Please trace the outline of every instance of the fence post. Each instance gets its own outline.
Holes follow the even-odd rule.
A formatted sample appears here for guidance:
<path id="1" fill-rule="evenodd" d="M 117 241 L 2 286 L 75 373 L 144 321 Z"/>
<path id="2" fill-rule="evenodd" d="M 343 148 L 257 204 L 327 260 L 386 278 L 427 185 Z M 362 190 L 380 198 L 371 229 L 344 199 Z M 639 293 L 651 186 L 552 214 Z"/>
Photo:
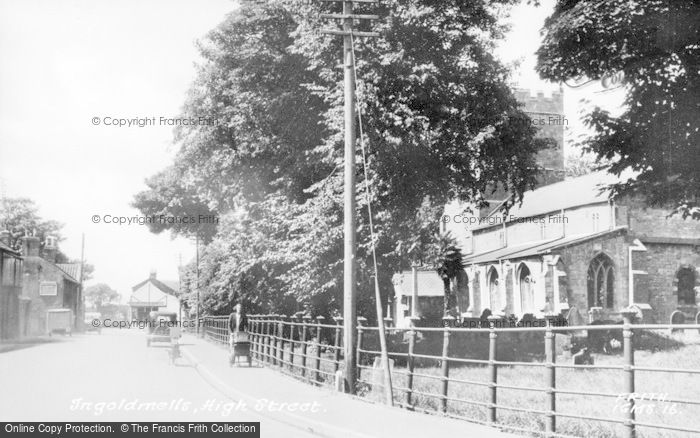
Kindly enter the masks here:
<path id="1" fill-rule="evenodd" d="M 261 359 L 262 331 L 261 317 L 258 314 L 255 319 L 254 329 L 256 333 L 255 338 L 255 357 L 258 362 L 261 362 L 262 357 Z"/>
<path id="2" fill-rule="evenodd" d="M 624 368 L 625 379 L 624 386 L 624 391 L 628 394 L 629 410 L 625 412 L 626 416 L 624 438 L 635 438 L 636 434 L 635 421 L 635 401 L 633 395 L 635 391 L 634 358 L 632 320 L 636 312 L 629 310 L 623 310 L 621 313 L 623 317 L 623 346 Z"/>
<path id="3" fill-rule="evenodd" d="M 266 316 L 260 314 L 258 322 L 258 328 L 260 332 L 258 352 L 259 354 L 259 361 L 264 362 L 266 357 L 265 354 L 265 348 L 267 335 L 266 334 Z"/>
<path id="4" fill-rule="evenodd" d="M 285 316 L 280 314 L 276 314 L 275 317 L 274 330 L 275 336 L 274 359 L 274 364 L 276 365 L 283 366 L 279 359 L 282 348 L 283 341 L 282 338 L 281 322 Z"/>
<path id="5" fill-rule="evenodd" d="M 545 430 L 548 436 L 552 436 L 556 431 L 556 369 L 554 365 L 556 360 L 556 352 L 555 333 L 552 331 L 553 319 L 548 318 L 544 341 L 545 345 L 546 375 L 547 382 L 546 386 L 547 390 L 547 408 L 548 412 L 545 426 Z"/>
<path id="6" fill-rule="evenodd" d="M 320 375 L 321 353 L 321 343 L 322 325 L 325 319 L 323 316 L 319 316 L 317 318 L 316 342 L 315 361 L 315 381 L 320 382 L 321 380 Z"/>
<path id="7" fill-rule="evenodd" d="M 262 318 L 259 314 L 256 318 L 256 330 L 257 334 L 256 343 L 257 343 L 256 350 L 256 357 L 259 363 L 263 361 L 263 352 L 262 350 L 264 337 L 263 332 L 263 327 Z"/>
<path id="8" fill-rule="evenodd" d="M 272 358 L 274 334 L 274 315 L 270 313 L 267 317 L 267 343 L 266 354 L 267 362 L 271 364 L 272 362 Z"/>
<path id="9" fill-rule="evenodd" d="M 271 362 L 273 365 L 277 365 L 278 344 L 279 344 L 278 334 L 278 330 L 279 326 L 277 322 L 279 317 L 276 313 L 271 316 L 271 330 L 272 334 L 271 339 L 272 343 L 271 354 Z"/>
<path id="10" fill-rule="evenodd" d="M 271 318 L 272 320 L 272 315 L 266 315 L 265 330 L 265 361 L 270 364 L 271 360 L 271 348 L 272 340 L 271 333 L 272 323 Z"/>
<path id="11" fill-rule="evenodd" d="M 407 381 L 406 401 L 407 407 L 412 408 L 413 375 L 415 364 L 415 359 L 414 355 L 417 332 L 416 327 L 420 318 L 413 316 L 415 317 L 410 317 L 410 321 L 409 342 L 408 346 L 407 369 Z"/>
<path id="12" fill-rule="evenodd" d="M 307 372 L 307 356 L 308 346 L 307 341 L 308 327 L 311 317 L 305 314 L 302 318 L 302 340 L 301 338 L 302 346 L 302 353 L 301 351 L 302 359 L 302 376 L 308 377 L 310 373 Z"/>
<path id="13" fill-rule="evenodd" d="M 447 404 L 449 376 L 449 350 L 450 328 L 453 327 L 455 319 L 452 315 L 443 317 L 443 338 L 442 361 L 442 374 L 441 409 L 443 413 L 447 413 Z"/>
<path id="14" fill-rule="evenodd" d="M 335 332 L 334 345 L 334 374 L 338 372 L 340 360 L 341 336 L 343 325 L 343 317 L 335 317 L 334 320 L 336 324 Z"/>
<path id="15" fill-rule="evenodd" d="M 488 421 L 492 423 L 496 422 L 497 414 L 496 416 L 497 394 L 497 366 L 495 362 L 497 357 L 497 334 L 492 319 L 499 319 L 494 317 L 489 317 L 490 324 L 489 339 L 489 383 L 490 401 Z"/>
<path id="16" fill-rule="evenodd" d="M 249 335 L 251 354 L 251 358 L 256 358 L 256 317 L 252 315 L 249 318 L 249 325 L 250 337 Z"/>
<path id="17" fill-rule="evenodd" d="M 216 332 L 217 342 L 223 343 L 224 345 L 229 346 L 228 320 L 227 318 L 223 320 L 218 320 L 216 326 Z"/>
<path id="18" fill-rule="evenodd" d="M 295 362 L 295 350 L 296 344 L 295 337 L 297 330 L 297 326 L 295 325 L 297 321 L 300 311 L 290 316 L 290 348 L 289 357 L 290 367 L 290 371 L 294 372 Z"/>
<path id="19" fill-rule="evenodd" d="M 284 367 L 284 361 L 281 359 L 284 359 L 284 318 L 287 318 L 283 314 L 277 315 L 277 322 L 274 324 L 277 326 L 275 332 L 277 335 L 277 347 L 275 351 L 275 363 L 281 367 Z"/>
<path id="20" fill-rule="evenodd" d="M 361 362 L 362 364 L 361 357 L 361 353 L 363 333 L 363 325 L 367 322 L 367 318 L 361 316 L 357 318 L 357 328 L 358 332 L 357 339 L 356 358 L 357 362 L 356 373 L 356 382 L 359 382 L 361 378 L 361 369 L 362 371 Z"/>
<path id="21" fill-rule="evenodd" d="M 277 354 L 278 360 L 278 364 L 282 369 L 284 366 L 284 349 L 285 345 L 284 338 L 284 321 L 286 317 L 285 315 L 279 315 L 278 330 L 278 347 Z"/>

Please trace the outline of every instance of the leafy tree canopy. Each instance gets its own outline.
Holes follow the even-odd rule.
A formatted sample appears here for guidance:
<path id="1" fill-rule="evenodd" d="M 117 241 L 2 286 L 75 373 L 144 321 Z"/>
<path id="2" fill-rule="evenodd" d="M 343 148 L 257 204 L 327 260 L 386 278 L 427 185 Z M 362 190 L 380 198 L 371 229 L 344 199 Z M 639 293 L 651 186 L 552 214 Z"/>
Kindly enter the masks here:
<path id="1" fill-rule="evenodd" d="M 63 225 L 54 220 L 45 220 L 40 217 L 38 213 L 38 208 L 35 202 L 27 198 L 10 198 L 4 197 L 0 199 L 0 231 L 6 230 L 10 232 L 10 246 L 14 249 L 20 251 L 22 247 L 22 238 L 26 236 L 35 236 L 39 238 L 43 249 L 47 236 L 52 236 L 56 238 L 58 243 L 63 240 L 60 230 L 62 229 Z M 60 253 L 57 256 L 57 260 L 67 260 L 66 256 Z"/>
<path id="2" fill-rule="evenodd" d="M 113 303 L 119 299 L 119 294 L 108 285 L 104 283 L 97 283 L 99 284 L 92 285 L 86 288 L 84 294 L 88 307 L 94 308 L 99 311 L 105 306 Z"/>
<path id="3" fill-rule="evenodd" d="M 145 181 L 150 190 L 141 192 L 134 197 L 133 206 L 150 216 L 155 216 L 157 220 L 146 222 L 151 232 L 159 233 L 165 230 L 171 230 L 178 234 L 188 237 L 199 236 L 204 242 L 210 242 L 216 231 L 216 221 L 207 219 L 217 217 L 213 210 L 209 207 L 208 202 L 190 188 L 195 184 L 187 179 L 183 171 L 175 166 L 171 166 Z M 180 219 L 188 217 L 187 221 L 176 221 L 160 220 L 161 217 L 175 218 Z"/>
<path id="4" fill-rule="evenodd" d="M 299 0 L 261 3 L 246 2 L 199 45 L 205 61 L 200 67 L 184 108 L 184 116 L 214 119 L 216 124 L 181 127 L 175 134 L 180 148 L 176 158 L 178 190 L 170 191 L 171 178 L 160 175 L 149 181 L 149 190 L 136 196 L 136 204 L 146 215 L 173 205 L 187 210 L 189 199 L 223 216 L 216 235 L 203 252 L 199 281 L 210 299 L 207 309 L 225 313 L 231 300 L 244 297 L 255 307 L 285 311 L 308 310 L 327 314 L 340 307 L 342 294 L 343 90 L 340 38 L 319 34 L 324 25 L 318 17 L 332 7 Z M 439 213 L 446 202 L 456 198 L 478 203 L 497 182 L 515 194 L 513 203 L 536 182 L 535 154 L 549 143 L 535 137 L 535 131 L 507 86 L 508 70 L 493 57 L 494 43 L 505 31 L 498 21 L 499 9 L 512 5 L 516 0 L 485 1 L 437 0 L 391 0 L 382 3 L 379 10 L 381 38 L 356 41 L 359 106 L 362 110 L 375 226 L 380 280 L 384 301 L 389 300 L 392 273 L 408 264 L 405 251 L 421 228 L 431 237 L 437 233 Z M 358 150 L 359 311 L 373 314 L 371 264 L 362 161 Z"/>
<path id="5" fill-rule="evenodd" d="M 614 194 L 635 194 L 643 196 L 651 205 L 668 206 L 685 217 L 700 219 L 700 97 L 700 2 L 688 0 L 655 0 L 622 2 L 611 0 L 560 0 L 545 25 L 543 42 L 538 52 L 537 70 L 544 78 L 560 81 L 581 77 L 596 79 L 623 72 L 626 89 L 625 113 L 615 118 L 604 110 L 596 109 L 587 116 L 586 123 L 596 131 L 587 148 L 602 158 L 611 160 L 609 171 L 618 175 L 629 169 L 639 173 L 635 180 L 621 182 L 612 187 Z"/>

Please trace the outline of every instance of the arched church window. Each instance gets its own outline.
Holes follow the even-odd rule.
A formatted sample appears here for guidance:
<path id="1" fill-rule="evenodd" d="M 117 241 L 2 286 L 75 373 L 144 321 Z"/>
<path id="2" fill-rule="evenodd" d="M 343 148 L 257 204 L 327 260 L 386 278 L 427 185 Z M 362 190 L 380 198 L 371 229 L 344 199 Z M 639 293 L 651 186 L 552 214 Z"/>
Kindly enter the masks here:
<path id="1" fill-rule="evenodd" d="M 488 273 L 487 280 L 489 293 L 490 305 L 493 312 L 500 311 L 500 304 L 499 281 L 499 277 L 498 272 L 493 266 Z"/>
<path id="2" fill-rule="evenodd" d="M 530 271 L 526 264 L 522 263 L 518 270 L 519 290 L 520 292 L 522 313 L 534 313 L 534 289 L 532 283 L 532 276 Z"/>
<path id="3" fill-rule="evenodd" d="M 587 282 L 588 290 L 588 307 L 594 307 L 613 308 L 614 304 L 614 282 L 615 278 L 614 267 L 611 259 L 606 254 L 600 254 L 591 261 L 588 270 Z"/>

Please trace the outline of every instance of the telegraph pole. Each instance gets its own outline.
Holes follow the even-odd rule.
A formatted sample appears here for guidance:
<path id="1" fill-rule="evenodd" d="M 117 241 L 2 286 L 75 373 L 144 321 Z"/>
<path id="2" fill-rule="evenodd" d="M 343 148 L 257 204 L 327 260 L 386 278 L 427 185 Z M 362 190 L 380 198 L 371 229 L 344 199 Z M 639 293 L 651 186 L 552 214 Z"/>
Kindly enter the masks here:
<path id="1" fill-rule="evenodd" d="M 199 337 L 200 331 L 200 294 L 199 261 L 199 241 L 198 234 L 196 234 L 196 294 L 197 298 L 196 303 L 196 315 L 197 320 L 196 327 L 196 333 Z"/>
<path id="2" fill-rule="evenodd" d="M 345 355 L 346 383 L 350 393 L 355 394 L 355 382 L 357 357 L 355 352 L 357 315 L 356 314 L 356 248 L 355 155 L 356 134 L 355 130 L 354 65 L 351 36 L 353 22 L 352 18 L 344 18 L 343 23 L 343 30 L 347 33 L 344 37 L 343 59 L 344 71 L 344 112 L 345 118 L 344 149 L 344 282 L 344 321 L 345 341 L 344 345 Z M 351 15 L 353 11 L 353 3 L 346 0 L 343 4 L 343 14 L 347 16 Z"/>
<path id="3" fill-rule="evenodd" d="M 79 289 L 77 303 L 77 311 L 78 315 L 76 315 L 77 319 L 80 323 L 80 329 L 84 331 L 84 312 L 85 308 L 84 303 L 84 289 L 83 284 L 84 278 L 85 256 L 84 258 L 85 248 L 85 234 L 82 232 L 81 241 L 80 271 L 79 276 Z"/>
<path id="4" fill-rule="evenodd" d="M 355 69 L 353 51 L 353 36 L 375 37 L 380 35 L 375 32 L 361 32 L 353 31 L 353 20 L 379 19 L 377 15 L 362 15 L 354 14 L 354 2 L 369 3 L 378 3 L 378 0 L 322 0 L 329 2 L 343 2 L 343 14 L 321 14 L 321 18 L 342 20 L 342 30 L 322 30 L 322 33 L 343 36 L 344 106 L 344 162 L 344 307 L 343 311 L 344 323 L 344 339 L 345 385 L 349 393 L 355 394 L 356 368 L 357 363 L 356 350 L 356 333 L 357 325 L 356 302 L 356 197 L 355 158 L 356 135 L 355 124 L 356 117 L 355 108 Z"/>
<path id="5" fill-rule="evenodd" d="M 182 293 L 182 253 L 179 253 L 178 260 L 179 260 L 178 269 L 178 294 Z M 180 297 L 180 303 L 178 311 L 178 320 L 182 322 L 182 305 L 183 301 Z M 182 297 L 182 295 L 178 296 Z"/>

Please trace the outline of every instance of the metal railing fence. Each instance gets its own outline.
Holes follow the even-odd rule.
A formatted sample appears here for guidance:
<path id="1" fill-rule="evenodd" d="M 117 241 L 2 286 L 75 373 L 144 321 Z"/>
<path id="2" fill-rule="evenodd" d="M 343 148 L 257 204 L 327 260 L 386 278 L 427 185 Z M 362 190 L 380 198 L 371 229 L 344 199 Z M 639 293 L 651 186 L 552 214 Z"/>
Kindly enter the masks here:
<path id="1" fill-rule="evenodd" d="M 647 366 L 635 364 L 635 333 L 663 330 L 700 330 L 700 324 L 633 324 L 627 316 L 621 325 L 556 326 L 550 319 L 546 327 L 470 328 L 456 327 L 453 318 L 444 318 L 444 327 L 414 327 L 406 328 L 386 327 L 390 336 L 404 340 L 395 344 L 406 350 L 388 352 L 391 359 L 406 365 L 392 368 L 392 379 L 398 384 L 393 387 L 395 400 L 403 407 L 419 411 L 429 411 L 466 420 L 544 436 L 578 436 L 561 432 L 558 423 L 563 419 L 590 420 L 621 425 L 623 437 L 640 436 L 639 429 L 700 434 L 700 429 L 661 422 L 639 421 L 635 411 L 636 396 L 644 390 L 638 387 L 640 373 L 655 373 L 660 379 L 669 374 L 689 376 L 700 393 L 700 369 Z M 333 324 L 327 324 L 324 318 L 276 315 L 253 315 L 248 317 L 253 360 L 316 385 L 334 383 L 337 372 L 343 369 L 342 318 L 335 319 Z M 557 362 L 556 336 L 596 332 L 621 332 L 622 364 L 577 364 Z M 371 391 L 375 386 L 382 388 L 383 379 L 376 379 L 382 373 L 372 374 L 381 352 L 366 345 L 377 333 L 379 328 L 365 326 L 366 319 L 358 317 L 357 356 L 358 363 L 356 380 Z M 532 338 L 542 334 L 543 361 L 500 360 L 499 338 L 521 332 Z M 618 392 L 567 388 L 558 376 L 565 370 L 606 370 L 623 388 Z M 618 415 L 590 415 L 564 410 L 558 404 L 561 397 L 586 397 L 614 398 L 628 404 Z M 489 341 L 483 343 L 486 359 L 458 357 L 453 350 L 455 337 L 467 333 L 480 334 Z M 228 344 L 227 316 L 202 318 L 203 336 L 214 343 Z M 499 371 L 513 368 L 543 370 L 543 378 L 524 385 L 508 385 L 499 380 Z M 543 396 L 544 403 L 537 408 L 504 404 L 501 395 L 504 390 L 534 393 Z M 500 420 L 503 413 L 508 411 L 543 417 L 543 427 L 537 429 L 520 427 Z M 488 394 L 485 401 L 452 395 L 450 390 L 455 385 L 467 385 L 484 388 Z M 419 336 L 431 336 L 433 340 L 441 338 L 440 354 L 426 354 L 415 352 Z M 451 376 L 449 372 L 460 367 L 485 368 L 487 380 L 467 379 Z M 455 405 L 466 405 L 486 411 L 486 420 L 479 420 L 470 416 L 456 414 L 452 409 Z M 665 398 L 658 402 L 700 407 L 700 399 L 684 398 Z M 435 362 L 434 373 L 422 372 L 418 363 Z M 415 385 L 418 379 L 437 382 L 427 390 Z M 418 398 L 435 400 L 427 408 L 416 402 Z"/>

